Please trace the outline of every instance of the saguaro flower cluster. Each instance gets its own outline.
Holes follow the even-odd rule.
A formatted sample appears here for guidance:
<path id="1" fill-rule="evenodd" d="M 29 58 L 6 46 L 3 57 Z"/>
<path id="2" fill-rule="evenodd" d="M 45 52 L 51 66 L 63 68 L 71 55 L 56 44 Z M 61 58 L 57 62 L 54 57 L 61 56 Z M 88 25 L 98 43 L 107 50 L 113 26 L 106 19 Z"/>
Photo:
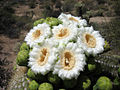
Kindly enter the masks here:
<path id="1" fill-rule="evenodd" d="M 76 17 L 69 14 L 66 14 L 62 13 L 57 19 L 53 18 L 49 18 L 45 20 L 42 20 L 42 22 L 35 23 L 36 26 L 33 27 L 27 35 L 26 34 L 25 40 L 27 44 L 31 49 L 29 53 L 28 64 L 28 65 L 34 73 L 39 74 L 45 75 L 49 72 L 53 72 L 51 73 L 56 74 L 62 79 L 73 79 L 73 78 L 77 79 L 77 78 L 80 74 L 81 71 L 83 71 L 86 64 L 86 56 L 92 55 L 94 56 L 104 51 L 104 37 L 103 39 L 99 32 L 100 31 L 95 31 L 93 27 L 88 27 L 85 19 L 81 19 L 80 17 Z"/>

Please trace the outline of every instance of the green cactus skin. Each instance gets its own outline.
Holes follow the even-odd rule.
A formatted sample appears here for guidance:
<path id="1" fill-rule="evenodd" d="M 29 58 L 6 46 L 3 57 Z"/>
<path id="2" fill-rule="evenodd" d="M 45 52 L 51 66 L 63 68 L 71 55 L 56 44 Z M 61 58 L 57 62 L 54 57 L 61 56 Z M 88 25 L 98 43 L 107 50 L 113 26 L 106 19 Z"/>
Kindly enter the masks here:
<path id="1" fill-rule="evenodd" d="M 91 71 L 95 70 L 96 69 L 96 65 L 94 64 L 88 64 L 88 70 Z"/>
<path id="2" fill-rule="evenodd" d="M 93 86 L 93 90 L 112 90 L 112 84 L 111 80 L 107 77 L 105 76 L 101 76 L 97 81 L 97 83 Z"/>
<path id="3" fill-rule="evenodd" d="M 28 62 L 29 52 L 26 50 L 21 50 L 18 54 L 16 59 L 16 63 L 20 66 L 27 66 Z"/>
<path id="4" fill-rule="evenodd" d="M 41 19 L 35 21 L 33 25 L 34 26 L 38 26 L 36 25 L 40 24 L 44 23 L 45 19 L 41 18 Z"/>
<path id="5" fill-rule="evenodd" d="M 18 78 L 17 76 L 15 80 L 14 78 L 14 81 L 12 81 L 10 86 L 8 90 L 29 90 L 29 88 L 28 88 L 30 80 L 25 76 L 27 75 L 24 75 Z"/>
<path id="6" fill-rule="evenodd" d="M 44 83 L 40 84 L 40 85 L 38 90 L 53 90 L 53 88 L 52 84 L 48 83 Z"/>
<path id="7" fill-rule="evenodd" d="M 38 90 L 39 84 L 34 80 L 32 80 L 29 84 L 29 90 Z"/>
<path id="8" fill-rule="evenodd" d="M 69 80 L 64 80 L 63 83 L 66 89 L 67 88 L 71 88 L 75 87 L 76 83 L 77 85 L 77 80 L 75 79 L 71 79 Z"/>
<path id="9" fill-rule="evenodd" d="M 28 50 L 28 52 L 30 48 L 25 42 L 23 43 L 22 44 L 20 48 L 20 50 Z"/>
<path id="10" fill-rule="evenodd" d="M 32 79 L 33 79 L 37 78 L 35 76 L 35 74 L 30 68 L 27 73 L 27 76 Z"/>
<path id="11" fill-rule="evenodd" d="M 61 80 L 58 76 L 51 73 L 49 73 L 48 76 L 48 81 L 53 84 L 59 84 Z"/>

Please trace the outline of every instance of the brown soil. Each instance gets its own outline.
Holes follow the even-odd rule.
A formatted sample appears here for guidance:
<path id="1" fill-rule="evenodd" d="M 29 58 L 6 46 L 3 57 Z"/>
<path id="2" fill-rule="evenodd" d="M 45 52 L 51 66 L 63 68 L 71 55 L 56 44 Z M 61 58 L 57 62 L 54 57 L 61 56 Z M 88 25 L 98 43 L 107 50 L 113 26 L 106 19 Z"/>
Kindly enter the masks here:
<path id="1" fill-rule="evenodd" d="M 107 23 L 111 21 L 113 19 L 115 19 L 115 17 L 92 17 L 91 19 L 90 17 L 89 23 L 93 22 L 96 23 Z"/>
<path id="2" fill-rule="evenodd" d="M 1 72 L 3 73 L 0 75 L 1 82 L 2 81 L 0 85 L 0 90 L 6 90 L 7 85 L 6 87 L 8 81 L 10 78 L 12 74 L 14 66 L 16 65 L 16 57 L 17 53 L 19 50 L 20 42 L 23 41 L 24 38 L 27 32 L 23 31 L 22 30 L 20 37 L 21 38 L 13 39 L 12 39 L 8 37 L 1 34 L 0 37 L 0 61 L 3 62 L 4 60 L 5 63 L 4 64 L 0 64 L 0 68 L 2 68 L 1 71 L 3 70 L 5 72 Z M 7 75 L 8 74 L 10 75 Z"/>
<path id="3" fill-rule="evenodd" d="M 17 50 L 14 50 L 18 47 L 16 46 L 17 44 L 18 43 L 23 40 L 27 32 L 23 31 L 22 30 L 21 35 L 20 37 L 16 39 L 12 39 L 8 37 L 1 34 L 0 37 L 0 45 L 2 49 L 1 51 L 0 49 L 0 58 L 4 58 L 7 57 L 7 58 L 10 62 L 14 62 L 16 57 L 16 53 L 14 52 Z M 12 65 L 15 63 L 12 63 L 6 67 L 10 66 L 11 68 L 11 64 Z"/>
<path id="4" fill-rule="evenodd" d="M 15 43 L 18 43 L 16 42 L 20 39 L 11 39 L 3 35 L 0 35 L 0 42 L 1 40 L 0 46 L 3 48 L 0 52 L 0 57 L 3 58 L 8 57 L 6 58 L 10 60 L 9 61 L 13 62 L 16 57 L 16 55 L 14 51 Z M 13 65 L 13 64 L 12 62 L 11 64 L 6 67 L 10 66 L 11 69 L 11 65 Z"/>
<path id="5" fill-rule="evenodd" d="M 16 16 L 20 16 L 20 17 L 22 16 L 26 16 L 30 17 L 34 20 L 38 19 L 38 17 L 39 19 L 42 14 L 41 11 L 43 10 L 41 5 L 35 5 L 37 6 L 33 9 L 32 10 L 29 6 L 25 5 L 21 5 L 21 6 L 16 7 L 12 7 L 15 9 L 15 14 Z"/>

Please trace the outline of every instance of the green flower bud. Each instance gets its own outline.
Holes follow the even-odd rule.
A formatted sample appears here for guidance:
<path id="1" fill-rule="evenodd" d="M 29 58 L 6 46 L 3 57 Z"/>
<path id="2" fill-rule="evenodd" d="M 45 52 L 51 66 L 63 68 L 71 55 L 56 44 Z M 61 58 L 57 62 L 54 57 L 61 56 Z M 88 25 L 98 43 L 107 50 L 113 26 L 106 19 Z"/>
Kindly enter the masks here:
<path id="1" fill-rule="evenodd" d="M 30 82 L 29 85 L 29 89 L 32 90 L 38 90 L 39 84 L 34 80 Z"/>
<path id="2" fill-rule="evenodd" d="M 40 24 L 44 23 L 45 19 L 41 18 L 43 19 L 40 19 L 36 21 L 35 21 L 33 25 L 36 26 L 39 24 Z"/>
<path id="3" fill-rule="evenodd" d="M 59 84 L 61 80 L 58 76 L 51 73 L 49 73 L 48 76 L 48 81 L 52 83 L 53 84 Z"/>
<path id="4" fill-rule="evenodd" d="M 105 40 L 104 51 L 106 51 L 110 49 L 110 46 L 108 42 L 106 41 Z"/>
<path id="5" fill-rule="evenodd" d="M 56 18 L 51 17 L 47 17 L 49 18 L 46 18 L 45 22 L 51 26 L 49 27 L 56 26 L 62 23 L 62 21 Z"/>
<path id="6" fill-rule="evenodd" d="M 57 26 L 58 22 L 55 20 L 50 22 L 50 26 Z"/>
<path id="7" fill-rule="evenodd" d="M 30 49 L 28 45 L 24 42 L 24 44 L 23 42 L 20 48 L 20 50 L 28 50 L 29 52 L 29 48 Z"/>
<path id="8" fill-rule="evenodd" d="M 61 90 L 67 90 L 65 89 L 58 89 Z"/>
<path id="9" fill-rule="evenodd" d="M 91 83 L 90 79 L 88 77 L 84 83 L 83 81 L 83 86 L 82 86 L 84 90 L 86 90 L 90 87 Z"/>
<path id="10" fill-rule="evenodd" d="M 45 21 L 46 23 L 50 25 L 50 27 L 58 25 L 57 24 L 57 22 L 53 20 L 51 19 L 53 18 L 47 18 Z"/>
<path id="11" fill-rule="evenodd" d="M 27 76 L 32 79 L 33 79 L 37 78 L 35 76 L 35 74 L 30 68 L 27 73 Z"/>
<path id="12" fill-rule="evenodd" d="M 52 84 L 48 83 L 42 83 L 41 85 L 40 83 L 39 90 L 53 90 L 53 88 Z"/>
<path id="13" fill-rule="evenodd" d="M 91 80 L 86 76 L 81 76 L 78 78 L 78 82 L 77 86 L 78 84 L 77 88 L 82 90 L 85 89 L 83 90 L 88 90 L 91 84 Z"/>
<path id="14" fill-rule="evenodd" d="M 94 85 L 93 90 L 112 90 L 112 83 L 110 79 L 107 77 L 103 76 L 98 79 L 96 84 Z"/>
<path id="15" fill-rule="evenodd" d="M 69 80 L 64 80 L 63 83 L 66 89 L 67 88 L 71 88 L 75 87 L 76 83 L 77 85 L 77 80 L 75 79 L 71 79 Z"/>
<path id="16" fill-rule="evenodd" d="M 63 22 L 61 20 L 57 19 L 59 24 L 62 24 Z"/>
<path id="17" fill-rule="evenodd" d="M 94 64 L 88 64 L 88 70 L 91 71 L 95 70 L 96 69 L 96 65 Z"/>
<path id="18" fill-rule="evenodd" d="M 18 54 L 16 59 L 16 63 L 21 66 L 27 66 L 28 62 L 29 52 L 26 50 L 21 50 Z"/>

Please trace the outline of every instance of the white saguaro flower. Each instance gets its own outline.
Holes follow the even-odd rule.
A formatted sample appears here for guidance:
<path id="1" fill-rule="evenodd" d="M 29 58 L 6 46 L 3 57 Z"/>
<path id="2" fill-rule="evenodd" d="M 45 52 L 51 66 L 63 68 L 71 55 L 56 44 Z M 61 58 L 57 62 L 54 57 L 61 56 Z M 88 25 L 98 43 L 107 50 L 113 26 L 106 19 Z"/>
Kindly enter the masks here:
<path id="1" fill-rule="evenodd" d="M 104 38 L 102 38 L 102 37 L 98 31 L 94 31 L 93 28 L 94 27 L 84 27 L 80 28 L 80 31 L 78 37 L 78 41 L 77 42 L 80 47 L 82 47 L 85 52 L 89 55 L 90 54 L 95 55 L 99 53 L 103 52 L 104 48 Z"/>
<path id="2" fill-rule="evenodd" d="M 56 58 L 57 60 L 56 50 L 57 52 L 56 48 L 50 46 L 48 42 L 45 42 L 43 45 L 39 46 L 35 46 L 32 51 L 31 51 L 29 55 L 29 59 L 28 66 L 30 66 L 32 70 L 36 73 L 40 73 L 44 75 L 48 73 L 53 68 Z"/>
<path id="3" fill-rule="evenodd" d="M 43 24 L 39 24 L 36 26 L 32 28 L 34 29 L 31 29 L 29 33 L 26 35 L 25 40 L 26 41 L 28 45 L 30 45 L 31 48 L 32 46 L 37 44 L 38 43 L 43 43 L 46 37 L 47 39 L 51 34 L 50 28 L 48 24 L 44 23 Z"/>
<path id="4" fill-rule="evenodd" d="M 66 45 L 69 41 L 74 40 L 76 40 L 78 32 L 77 28 L 78 29 L 75 25 L 69 24 L 71 25 L 63 25 L 61 24 L 57 26 L 54 26 L 52 30 L 53 34 L 52 40 L 53 38 L 54 43 L 58 43 L 60 45 Z"/>
<path id="5" fill-rule="evenodd" d="M 67 14 L 61 13 L 58 18 L 62 21 L 63 21 L 63 24 L 67 24 L 65 23 L 70 24 L 72 23 L 73 25 L 73 23 L 79 26 L 79 27 L 84 26 L 88 25 L 87 24 L 87 21 L 85 19 L 81 19 L 81 17 L 77 17 L 70 15 L 72 14 Z"/>
<path id="6" fill-rule="evenodd" d="M 63 79 L 68 79 L 77 78 L 79 75 L 81 70 L 82 72 L 86 63 L 85 60 L 85 54 L 84 56 L 83 51 L 82 49 L 77 47 L 77 44 L 72 43 L 68 43 L 67 46 L 62 49 L 60 48 L 58 56 L 59 57 L 57 62 L 56 63 L 54 67 L 53 74 L 58 74 L 59 77 Z"/>

